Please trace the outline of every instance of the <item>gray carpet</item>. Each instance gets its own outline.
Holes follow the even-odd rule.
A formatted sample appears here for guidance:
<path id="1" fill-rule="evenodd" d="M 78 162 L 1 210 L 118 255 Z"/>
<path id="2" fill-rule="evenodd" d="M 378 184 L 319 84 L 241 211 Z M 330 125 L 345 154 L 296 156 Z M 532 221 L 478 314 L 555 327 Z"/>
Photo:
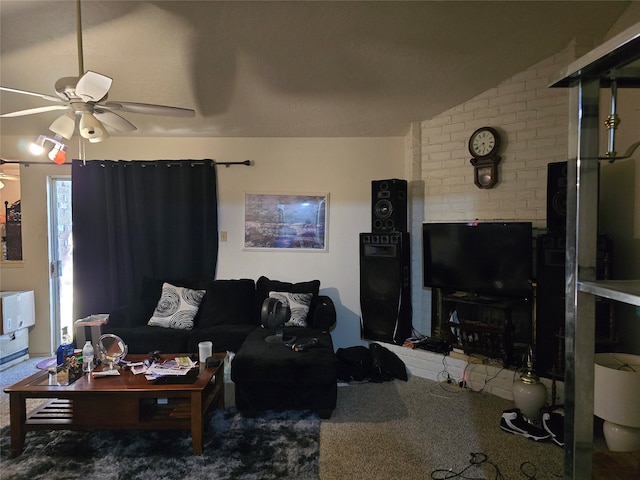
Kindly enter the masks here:
<path id="1" fill-rule="evenodd" d="M 498 427 L 502 411 L 513 407 L 513 403 L 489 394 L 474 392 L 412 376 L 408 382 L 396 381 L 380 384 L 368 383 L 339 387 L 337 408 L 330 420 L 322 420 L 320 440 L 320 479 L 325 480 L 352 479 L 384 479 L 475 478 L 498 479 L 497 469 L 506 480 L 533 478 L 540 480 L 562 478 L 563 449 L 549 441 L 538 443 L 503 431 Z M 476 454 L 476 464 L 470 466 L 471 452 Z M 464 477 L 454 477 L 454 473 L 465 470 Z"/>
<path id="2" fill-rule="evenodd" d="M 14 459 L 8 457 L 10 440 L 7 426 L 0 431 L 1 479 L 24 480 L 72 479 L 139 480 L 211 479 L 242 480 L 318 479 L 318 465 L 319 417 L 309 412 L 267 412 L 251 419 L 244 418 L 232 408 L 215 411 L 206 425 L 210 433 L 205 438 L 202 456 L 193 456 L 190 434 L 183 431 L 102 431 L 90 432 L 56 431 L 28 432 L 25 450 L 22 455 Z"/>
<path id="3" fill-rule="evenodd" d="M 504 432 L 498 427 L 502 411 L 513 407 L 512 402 L 488 394 L 474 392 L 412 376 L 407 383 L 397 380 L 391 382 L 352 384 L 338 389 L 338 405 L 331 418 L 320 422 L 317 471 L 309 477 L 305 473 L 296 478 L 319 478 L 323 480 L 339 480 L 429 479 L 454 478 L 455 472 L 463 472 L 465 478 L 498 479 L 497 468 L 505 480 L 533 478 L 541 480 L 562 478 L 563 450 L 551 442 L 536 442 Z M 8 424 L 8 395 L 2 394 L 0 398 L 0 426 Z M 15 374 L 0 372 L 0 385 L 4 387 L 25 376 L 24 372 Z M 163 473 L 156 464 L 149 472 L 146 478 L 161 479 Z M 261 444 L 253 442 L 243 446 L 249 451 L 262 449 Z M 31 360 L 20 365 L 32 369 L 36 362 Z M 476 453 L 476 464 L 470 465 L 470 452 Z M 295 448 L 291 448 L 288 454 L 296 458 L 300 456 Z M 211 443 L 216 435 L 212 432 L 204 438 Z M 243 419 L 234 417 L 234 422 L 243 423 Z M 210 476 L 201 478 L 226 478 Z M 292 478 L 285 475 L 277 478 Z M 251 478 L 238 476 L 229 478 Z"/>

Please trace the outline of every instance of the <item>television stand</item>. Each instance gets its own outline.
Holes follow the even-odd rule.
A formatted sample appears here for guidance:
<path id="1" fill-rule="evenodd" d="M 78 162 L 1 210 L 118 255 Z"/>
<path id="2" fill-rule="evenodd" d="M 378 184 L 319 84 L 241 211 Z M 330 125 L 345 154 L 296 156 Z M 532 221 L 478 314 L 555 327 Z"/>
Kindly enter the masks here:
<path id="1" fill-rule="evenodd" d="M 479 354 L 494 359 L 500 359 L 506 368 L 514 363 L 514 334 L 515 328 L 514 311 L 518 311 L 520 316 L 528 317 L 528 324 L 526 328 L 530 330 L 531 306 L 529 298 L 519 298 L 483 295 L 472 292 L 438 289 L 433 289 L 433 318 L 437 319 L 438 325 L 436 335 L 440 338 L 445 338 L 449 340 L 454 348 L 460 348 L 466 355 Z M 526 338 L 524 343 L 530 343 L 530 339 Z"/>

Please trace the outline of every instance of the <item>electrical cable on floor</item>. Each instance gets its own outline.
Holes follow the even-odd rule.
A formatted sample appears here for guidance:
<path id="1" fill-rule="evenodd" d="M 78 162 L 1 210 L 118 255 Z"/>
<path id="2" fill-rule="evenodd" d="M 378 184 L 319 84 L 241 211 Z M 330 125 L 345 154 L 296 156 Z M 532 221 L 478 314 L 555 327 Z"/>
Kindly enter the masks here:
<path id="1" fill-rule="evenodd" d="M 471 452 L 468 466 L 459 471 L 455 471 L 452 469 L 436 469 L 431 472 L 431 480 L 438 480 L 460 479 L 469 480 L 488 480 L 488 476 L 469 476 L 473 473 L 468 471 L 474 467 L 478 467 L 482 465 L 493 467 L 493 480 L 506 480 L 499 468 L 496 464 L 489 460 L 488 455 L 481 452 Z M 536 465 L 528 461 L 521 463 L 519 469 L 521 474 L 528 480 L 543 480 L 543 478 L 537 476 L 538 472 Z M 556 478 L 562 478 L 562 475 L 553 474 L 549 474 Z M 485 468 L 482 473 L 485 474 L 487 469 Z"/>
<path id="2" fill-rule="evenodd" d="M 430 395 L 439 398 L 446 398 L 444 399 L 452 398 L 459 395 L 463 390 L 459 386 L 459 382 L 455 381 L 451 376 L 447 370 L 447 366 L 445 361 L 446 357 L 442 358 L 443 367 L 444 367 L 442 371 L 438 373 L 436 378 L 437 382 L 430 390 Z M 440 388 L 443 391 L 454 395 L 439 395 L 434 392 L 436 388 Z M 451 389 L 446 387 L 451 386 Z"/>
<path id="3" fill-rule="evenodd" d="M 484 364 L 486 369 L 485 379 L 482 387 L 478 390 L 473 390 L 470 385 L 470 381 L 466 383 L 468 388 L 475 393 L 479 393 L 483 392 L 489 382 L 493 380 L 498 377 L 501 372 L 506 369 L 504 367 L 500 368 L 492 377 L 488 377 L 488 364 Z M 464 378 L 468 378 L 467 374 L 467 370 L 472 364 L 468 363 L 464 370 L 463 375 Z"/>
<path id="4" fill-rule="evenodd" d="M 469 480 L 487 480 L 488 477 L 484 476 L 480 477 L 476 476 L 466 476 L 472 472 L 467 472 L 472 468 L 476 468 L 482 465 L 488 465 L 493 467 L 495 473 L 494 480 L 505 480 L 498 466 L 489 460 L 486 454 L 479 452 L 471 452 L 470 454 L 469 465 L 457 472 L 452 469 L 436 469 L 431 472 L 431 479 L 434 480 L 462 479 Z"/>
<path id="5" fill-rule="evenodd" d="M 520 465 L 520 471 L 523 476 L 529 480 L 540 480 L 547 477 L 538 477 L 537 474 L 538 473 L 537 468 L 532 462 L 526 461 Z M 564 476 L 561 474 L 550 473 L 548 474 L 556 478 L 561 478 Z"/>

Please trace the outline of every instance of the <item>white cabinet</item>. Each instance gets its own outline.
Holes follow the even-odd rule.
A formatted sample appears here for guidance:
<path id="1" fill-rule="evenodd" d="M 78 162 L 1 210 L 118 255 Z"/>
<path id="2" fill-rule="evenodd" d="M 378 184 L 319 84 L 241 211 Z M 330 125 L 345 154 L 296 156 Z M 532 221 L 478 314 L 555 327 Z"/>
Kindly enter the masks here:
<path id="1" fill-rule="evenodd" d="M 0 335 L 5 335 L 30 326 L 35 325 L 34 291 L 0 291 Z"/>

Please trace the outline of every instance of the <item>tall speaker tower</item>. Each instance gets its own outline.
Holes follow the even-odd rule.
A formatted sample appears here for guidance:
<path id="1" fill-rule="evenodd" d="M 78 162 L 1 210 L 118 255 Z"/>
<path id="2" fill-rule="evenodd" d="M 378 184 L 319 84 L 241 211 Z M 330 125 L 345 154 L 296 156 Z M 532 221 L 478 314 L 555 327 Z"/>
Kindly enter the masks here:
<path id="1" fill-rule="evenodd" d="M 360 233 L 360 283 L 361 327 L 362 338 L 398 344 L 402 344 L 412 334 L 412 317 L 410 277 L 410 243 L 407 228 L 407 181 L 398 179 L 372 180 L 372 202 L 371 207 L 372 233 Z"/>
<path id="2" fill-rule="evenodd" d="M 405 232 L 380 233 L 360 233 L 360 280 L 361 326 L 362 338 L 398 344 L 402 344 L 412 334 L 412 318 L 410 276 L 409 234 Z"/>

